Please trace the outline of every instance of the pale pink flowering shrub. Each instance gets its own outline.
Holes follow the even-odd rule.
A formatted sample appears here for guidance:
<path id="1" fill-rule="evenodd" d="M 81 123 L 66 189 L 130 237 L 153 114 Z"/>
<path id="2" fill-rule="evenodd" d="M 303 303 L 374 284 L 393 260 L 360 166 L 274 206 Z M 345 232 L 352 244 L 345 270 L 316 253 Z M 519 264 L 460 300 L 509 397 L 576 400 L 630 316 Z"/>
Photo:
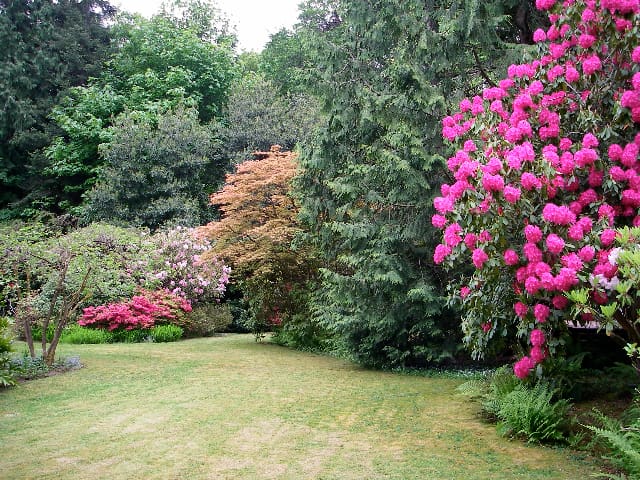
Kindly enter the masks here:
<path id="1" fill-rule="evenodd" d="M 515 331 L 523 357 L 514 365 L 514 374 L 525 379 L 535 368 L 540 372 L 545 359 L 556 352 L 560 337 L 568 331 L 566 322 L 572 318 L 569 298 L 574 290 L 587 289 L 589 302 L 606 308 L 614 302 L 610 286 L 616 283 L 617 266 L 609 260 L 616 238 L 615 228 L 640 224 L 640 138 L 638 127 L 640 120 L 640 0 L 536 0 L 537 8 L 550 11 L 551 28 L 534 33 L 540 56 L 529 64 L 509 66 L 508 78 L 473 99 L 460 101 L 460 112 L 443 119 L 443 134 L 459 151 L 446 163 L 457 183 L 441 188 L 442 196 L 435 199 L 439 229 L 456 224 L 456 236 L 464 238 L 467 233 L 487 232 L 489 240 L 468 249 L 449 241 L 437 248 L 433 260 L 446 266 L 469 262 L 469 250 L 476 272 L 462 281 L 471 289 L 463 301 L 465 341 L 479 358 L 493 336 Z M 610 330 L 609 320 L 594 307 L 578 320 L 598 320 L 603 328 Z M 496 300 L 503 302 L 502 314 L 496 311 Z"/>
<path id="2" fill-rule="evenodd" d="M 195 236 L 193 229 L 179 227 L 169 231 L 157 233 L 153 238 L 158 247 L 156 257 L 152 259 L 148 268 L 150 272 L 146 281 L 155 286 L 169 290 L 174 294 L 183 297 L 192 303 L 218 301 L 223 297 L 230 275 L 231 269 L 216 259 L 206 261 L 202 260 L 212 247 L 209 241 Z"/>

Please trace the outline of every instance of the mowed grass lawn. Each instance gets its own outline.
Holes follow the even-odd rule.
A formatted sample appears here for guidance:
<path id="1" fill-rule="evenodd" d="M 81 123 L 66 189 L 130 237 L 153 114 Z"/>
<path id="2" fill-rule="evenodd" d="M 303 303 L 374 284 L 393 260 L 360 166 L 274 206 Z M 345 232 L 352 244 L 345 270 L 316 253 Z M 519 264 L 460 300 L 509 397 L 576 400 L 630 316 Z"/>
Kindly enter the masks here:
<path id="1" fill-rule="evenodd" d="M 256 343 L 246 334 L 159 344 L 62 345 L 59 354 L 80 354 L 84 369 L 27 383 L 0 391 L 0 479 L 14 479 L 467 479 L 582 479 L 597 471 L 597 467 L 567 450 L 530 446 L 498 437 L 493 426 L 479 421 L 475 407 L 454 394 L 459 380 L 425 378 L 365 370 L 346 361 Z"/>

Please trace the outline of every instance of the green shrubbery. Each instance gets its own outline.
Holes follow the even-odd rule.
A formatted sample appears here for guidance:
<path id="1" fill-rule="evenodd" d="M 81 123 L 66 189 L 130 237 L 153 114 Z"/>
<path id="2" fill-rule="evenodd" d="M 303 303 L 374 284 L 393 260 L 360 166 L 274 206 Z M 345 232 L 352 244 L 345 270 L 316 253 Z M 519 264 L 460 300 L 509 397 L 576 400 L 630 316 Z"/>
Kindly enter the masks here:
<path id="1" fill-rule="evenodd" d="M 568 400 L 555 398 L 555 391 L 549 384 L 541 382 L 530 385 L 522 382 L 515 377 L 506 366 L 494 372 L 488 379 L 479 381 L 475 380 L 464 384 L 458 389 L 462 394 L 480 400 L 483 413 L 489 418 L 497 423 L 499 433 L 506 436 L 521 437 L 530 442 L 552 443 L 565 442 L 569 439 L 570 427 L 567 416 L 570 405 Z"/>
<path id="2" fill-rule="evenodd" d="M 183 329 L 177 326 L 173 325 L 158 325 L 149 330 L 149 336 L 153 342 L 160 343 L 175 342 L 181 338 L 183 334 Z"/>
<path id="3" fill-rule="evenodd" d="M 114 340 L 113 333 L 106 330 L 86 328 L 76 324 L 68 326 L 61 338 L 61 343 L 74 344 L 97 344 L 112 343 Z"/>
<path id="4" fill-rule="evenodd" d="M 595 435 L 594 443 L 601 443 L 612 452 L 606 458 L 617 467 L 622 469 L 629 474 L 629 477 L 622 477 L 632 480 L 640 479 L 640 390 L 636 390 L 636 397 L 633 405 L 620 420 L 612 419 L 595 410 L 593 411 L 599 426 L 587 426 Z M 620 479 L 621 477 L 608 477 Z"/>
<path id="5" fill-rule="evenodd" d="M 194 306 L 193 310 L 182 317 L 182 321 L 180 325 L 184 330 L 185 336 L 205 337 L 226 331 L 228 327 L 232 324 L 233 318 L 230 307 L 226 304 L 210 303 L 199 303 Z"/>
<path id="6" fill-rule="evenodd" d="M 11 367 L 10 357 L 11 347 L 11 340 L 9 334 L 9 323 L 7 317 L 0 317 L 0 387 L 7 387 L 15 384 L 14 373 Z"/>

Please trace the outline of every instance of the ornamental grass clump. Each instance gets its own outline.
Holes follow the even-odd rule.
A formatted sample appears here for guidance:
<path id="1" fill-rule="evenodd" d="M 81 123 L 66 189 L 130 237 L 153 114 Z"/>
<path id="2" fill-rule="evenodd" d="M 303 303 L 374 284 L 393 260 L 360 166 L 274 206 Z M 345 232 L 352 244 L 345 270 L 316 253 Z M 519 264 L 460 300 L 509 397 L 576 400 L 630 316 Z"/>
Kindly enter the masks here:
<path id="1" fill-rule="evenodd" d="M 442 133 L 458 150 L 447 161 L 453 182 L 441 186 L 441 195 L 434 199 L 433 225 L 443 230 L 443 242 L 435 249 L 434 262 L 449 267 L 471 261 L 476 268 L 470 278 L 463 279 L 458 297 L 464 307 L 463 328 L 466 343 L 478 358 L 500 337 L 517 337 L 521 354 L 513 369 L 521 380 L 535 372 L 542 374 L 545 359 L 557 352 L 572 315 L 571 291 L 584 289 L 589 308 L 573 309 L 577 322 L 593 322 L 610 335 L 619 327 L 627 334 L 620 341 L 640 343 L 638 315 L 604 315 L 602 308 L 615 303 L 618 268 L 611 256 L 619 227 L 640 225 L 640 138 L 638 127 L 640 120 L 640 2 L 636 0 L 537 0 L 538 8 L 549 11 L 550 27 L 534 34 L 539 46 L 539 58 L 523 65 L 510 65 L 507 77 L 474 98 L 460 101 L 460 111 L 444 119 Z M 638 281 L 629 288 L 638 292 Z"/>

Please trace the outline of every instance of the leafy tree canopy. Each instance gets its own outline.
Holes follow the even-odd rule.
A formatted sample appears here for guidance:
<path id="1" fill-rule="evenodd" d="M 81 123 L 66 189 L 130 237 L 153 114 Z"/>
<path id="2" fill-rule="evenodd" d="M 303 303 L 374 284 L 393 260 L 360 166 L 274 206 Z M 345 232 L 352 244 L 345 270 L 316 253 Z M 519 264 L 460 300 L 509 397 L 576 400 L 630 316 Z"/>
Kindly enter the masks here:
<path id="1" fill-rule="evenodd" d="M 105 0 L 78 1 L 74 0 L 22 0 L 10 1 L 2 0 L 0 4 L 0 100 L 0 209 L 5 209 L 11 204 L 20 200 L 27 204 L 44 187 L 39 173 L 44 159 L 37 151 L 48 144 L 57 131 L 48 117 L 51 107 L 68 88 L 85 84 L 88 78 L 100 75 L 103 62 L 110 51 L 110 37 L 107 25 L 116 12 L 114 8 Z"/>
<path id="2" fill-rule="evenodd" d="M 124 114 L 145 120 L 150 125 L 156 124 L 159 117 L 179 105 L 197 109 L 200 122 L 208 122 L 222 115 L 231 83 L 235 76 L 235 62 L 231 45 L 226 39 L 218 44 L 206 40 L 212 33 L 203 32 L 200 23 L 193 25 L 183 18 L 173 20 L 166 11 L 148 20 L 138 17 L 123 16 L 113 29 L 119 48 L 100 77 L 92 80 L 88 86 L 73 89 L 54 110 L 52 116 L 64 134 L 56 138 L 46 152 L 49 164 L 45 170 L 46 175 L 56 179 L 58 190 L 53 193 L 54 209 L 72 210 L 81 204 L 82 196 L 95 182 L 98 169 L 103 164 L 98 147 L 109 142 L 117 129 L 117 117 Z"/>
<path id="3" fill-rule="evenodd" d="M 212 172 L 210 159 L 216 147 L 210 127 L 199 124 L 196 110 L 177 109 L 157 118 L 157 126 L 144 116 L 140 117 L 133 113 L 121 116 L 115 124 L 113 139 L 104 147 L 103 154 L 106 163 L 100 172 L 98 184 L 87 195 L 88 203 L 84 216 L 89 221 L 102 220 L 121 225 L 145 227 L 154 230 L 165 225 L 196 226 L 207 220 L 206 213 L 207 197 L 205 179 L 208 173 L 215 178 L 223 177 L 222 171 Z"/>

